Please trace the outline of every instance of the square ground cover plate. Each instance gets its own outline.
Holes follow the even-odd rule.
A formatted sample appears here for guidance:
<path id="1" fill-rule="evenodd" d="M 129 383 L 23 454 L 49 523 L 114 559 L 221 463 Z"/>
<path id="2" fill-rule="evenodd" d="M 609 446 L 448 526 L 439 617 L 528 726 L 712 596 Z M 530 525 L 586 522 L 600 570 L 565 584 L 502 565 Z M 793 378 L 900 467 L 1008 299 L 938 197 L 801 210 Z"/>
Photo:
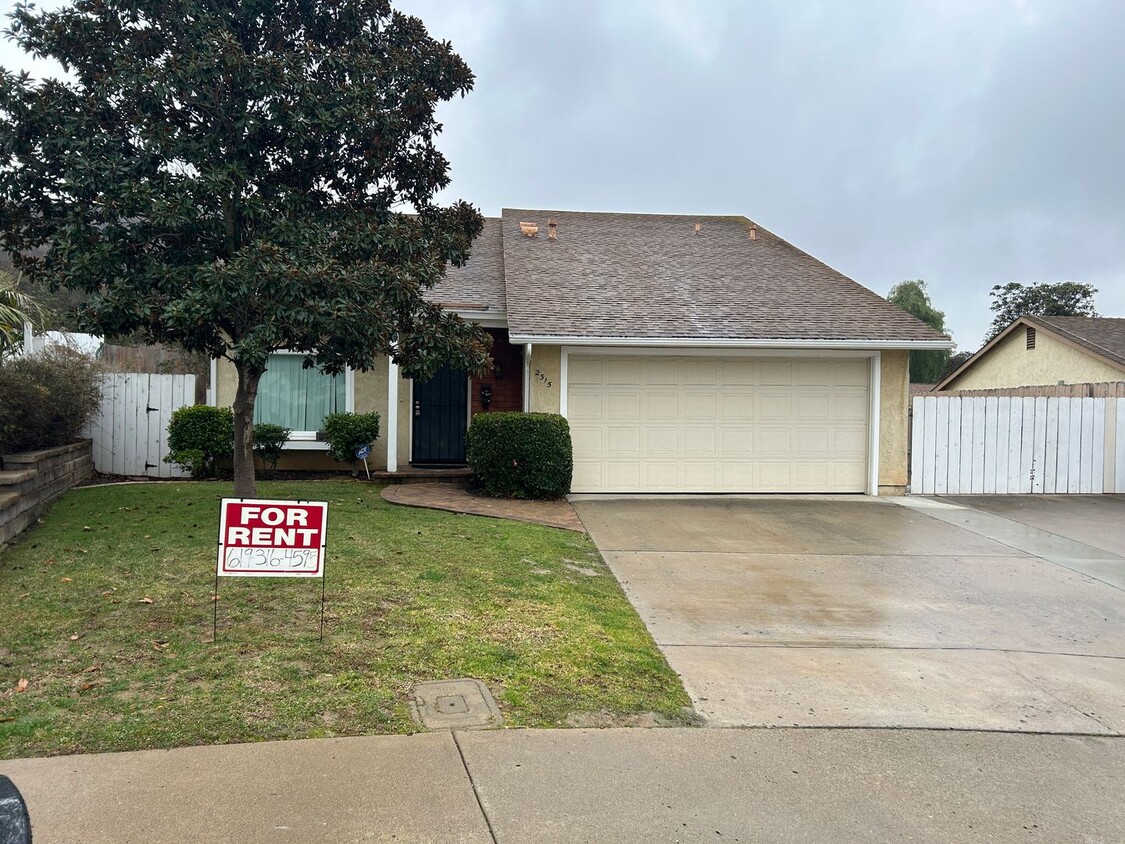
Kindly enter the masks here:
<path id="1" fill-rule="evenodd" d="M 495 701 L 487 687 L 477 679 L 455 679 L 422 683 L 415 685 L 411 706 L 414 719 L 428 729 L 494 728 L 502 726 L 502 717 Z"/>

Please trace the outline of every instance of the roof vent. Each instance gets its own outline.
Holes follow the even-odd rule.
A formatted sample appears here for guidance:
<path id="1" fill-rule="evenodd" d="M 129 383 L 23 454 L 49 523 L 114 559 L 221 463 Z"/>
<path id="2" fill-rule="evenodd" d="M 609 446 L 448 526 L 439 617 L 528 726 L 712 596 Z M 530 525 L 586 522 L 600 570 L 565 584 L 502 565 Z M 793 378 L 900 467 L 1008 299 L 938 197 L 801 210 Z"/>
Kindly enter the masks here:
<path id="1" fill-rule="evenodd" d="M 519 224 L 520 230 L 522 234 L 528 237 L 535 237 L 538 232 L 538 225 L 534 223 L 521 221 Z"/>
<path id="2" fill-rule="evenodd" d="M 749 230 L 749 239 L 753 241 L 757 239 L 757 230 L 755 224 L 751 223 Z"/>
<path id="3" fill-rule="evenodd" d="M 701 222 L 697 222 L 694 226 L 694 232 L 696 236 L 700 235 L 702 226 Z"/>
<path id="4" fill-rule="evenodd" d="M 553 219 L 549 219 L 548 224 L 548 237 L 551 241 L 557 240 L 557 222 Z"/>
<path id="5" fill-rule="evenodd" d="M 1029 350 L 1035 349 L 1036 345 L 1036 328 L 1028 326 L 1026 329 L 1026 349 Z"/>

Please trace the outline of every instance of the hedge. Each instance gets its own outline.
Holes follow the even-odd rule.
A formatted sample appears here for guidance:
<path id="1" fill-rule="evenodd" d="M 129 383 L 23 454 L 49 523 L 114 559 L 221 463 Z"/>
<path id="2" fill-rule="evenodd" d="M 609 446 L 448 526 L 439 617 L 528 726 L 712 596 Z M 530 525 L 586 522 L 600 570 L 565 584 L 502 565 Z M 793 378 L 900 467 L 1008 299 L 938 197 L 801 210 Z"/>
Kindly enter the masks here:
<path id="1" fill-rule="evenodd" d="M 196 477 L 211 477 L 215 475 L 216 459 L 233 455 L 234 426 L 232 409 L 203 405 L 183 406 L 172 413 L 168 426 L 168 440 L 169 454 L 163 459 L 168 463 L 180 465 Z"/>
<path id="2" fill-rule="evenodd" d="M 328 455 L 338 462 L 350 462 L 356 460 L 355 453 L 356 449 L 362 446 L 371 444 L 378 438 L 380 417 L 377 413 L 359 414 L 348 412 L 340 412 L 326 416 L 323 425 L 324 435 L 328 445 Z"/>
<path id="3" fill-rule="evenodd" d="M 484 494 L 495 497 L 525 499 L 560 499 L 570 492 L 573 468 L 573 454 L 568 421 L 558 414 L 498 412 L 477 414 L 472 419 L 467 435 L 467 453 L 468 461 Z"/>
<path id="4" fill-rule="evenodd" d="M 101 398 L 101 369 L 98 363 L 89 357 L 63 346 L 55 345 L 33 355 L 19 358 L 0 359 L 0 455 L 44 449 L 69 444 L 79 438 L 86 423 L 98 410 Z"/>

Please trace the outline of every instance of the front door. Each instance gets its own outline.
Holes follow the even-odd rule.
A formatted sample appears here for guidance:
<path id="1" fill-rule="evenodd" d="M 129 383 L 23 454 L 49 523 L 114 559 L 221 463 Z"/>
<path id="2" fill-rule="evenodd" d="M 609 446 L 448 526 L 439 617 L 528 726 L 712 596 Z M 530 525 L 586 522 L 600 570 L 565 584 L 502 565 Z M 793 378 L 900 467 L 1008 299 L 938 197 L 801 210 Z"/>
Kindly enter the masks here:
<path id="1" fill-rule="evenodd" d="M 468 412 L 468 376 L 463 372 L 443 366 L 429 381 L 415 381 L 413 387 L 412 430 L 412 464 L 464 464 L 466 460 L 465 440 Z"/>

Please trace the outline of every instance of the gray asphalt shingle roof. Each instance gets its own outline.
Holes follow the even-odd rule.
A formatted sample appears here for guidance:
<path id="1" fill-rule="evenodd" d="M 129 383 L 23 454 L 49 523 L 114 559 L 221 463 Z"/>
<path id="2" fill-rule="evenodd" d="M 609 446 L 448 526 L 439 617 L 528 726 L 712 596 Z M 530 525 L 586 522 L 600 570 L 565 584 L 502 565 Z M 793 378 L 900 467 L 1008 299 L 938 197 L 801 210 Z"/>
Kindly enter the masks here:
<path id="1" fill-rule="evenodd" d="M 946 337 L 857 283 L 743 217 L 633 214 L 504 209 L 501 218 L 486 218 L 483 233 L 473 245 L 471 258 L 463 268 L 449 268 L 445 281 L 426 296 L 455 310 L 473 306 L 505 312 L 512 335 L 551 337 L 729 340 L 943 341 Z M 520 222 L 538 224 L 536 237 L 521 235 Z M 557 240 L 548 239 L 548 220 L 557 221 Z M 748 234 L 754 224 L 755 240 Z"/>
<path id="2" fill-rule="evenodd" d="M 448 267 L 444 281 L 425 293 L 428 300 L 445 304 L 449 310 L 458 310 L 460 305 L 503 312 L 506 306 L 504 274 L 502 254 L 501 220 L 497 218 L 485 218 L 482 233 L 472 244 L 470 258 L 463 267 Z"/>
<path id="3" fill-rule="evenodd" d="M 1054 330 L 1061 335 L 1092 350 L 1125 367 L 1125 318 L 1070 316 L 1025 316 L 1028 321 L 1042 325 Z"/>

